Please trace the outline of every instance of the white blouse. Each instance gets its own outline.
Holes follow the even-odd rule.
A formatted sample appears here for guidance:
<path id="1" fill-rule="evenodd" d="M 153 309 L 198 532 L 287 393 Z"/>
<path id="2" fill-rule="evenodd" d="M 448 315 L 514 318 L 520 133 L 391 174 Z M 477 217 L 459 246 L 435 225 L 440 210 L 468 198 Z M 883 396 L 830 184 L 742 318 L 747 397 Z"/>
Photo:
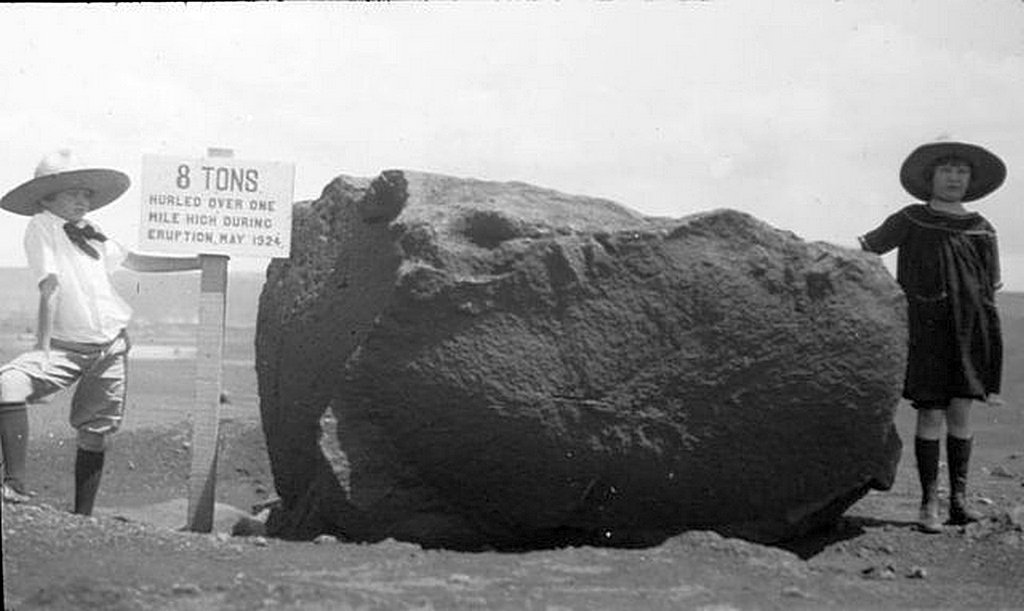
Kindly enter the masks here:
<path id="1" fill-rule="evenodd" d="M 121 264 L 128 252 L 109 237 L 104 243 L 92 239 L 89 243 L 99 252 L 99 259 L 93 259 L 76 246 L 68 237 L 63 227 L 67 221 L 47 210 L 33 216 L 26 229 L 24 244 L 29 265 L 38 283 L 51 274 L 56 275 L 58 282 L 52 337 L 59 340 L 89 343 L 104 343 L 113 340 L 127 325 L 132 313 L 131 309 L 116 292 L 111 283 L 109 274 Z M 98 230 L 98 225 L 88 223 Z M 79 226 L 88 222 L 82 221 Z"/>

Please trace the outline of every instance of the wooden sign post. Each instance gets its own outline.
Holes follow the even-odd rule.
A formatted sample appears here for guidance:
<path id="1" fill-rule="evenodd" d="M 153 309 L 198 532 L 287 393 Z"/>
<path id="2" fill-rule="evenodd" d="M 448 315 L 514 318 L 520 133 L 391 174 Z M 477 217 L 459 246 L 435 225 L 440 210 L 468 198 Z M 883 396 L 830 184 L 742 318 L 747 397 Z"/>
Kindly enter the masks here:
<path id="1" fill-rule="evenodd" d="M 191 531 L 206 533 L 211 532 L 213 527 L 219 436 L 220 400 L 222 393 L 222 370 L 226 306 L 228 255 L 200 254 L 201 271 L 194 403 L 191 460 L 186 528 Z M 233 151 L 208 149 L 207 157 L 232 158 Z"/>
<path id="2" fill-rule="evenodd" d="M 186 529 L 196 532 L 211 532 L 213 527 L 216 486 L 228 270 L 230 256 L 288 257 L 290 253 L 291 217 L 294 171 L 290 164 L 235 161 L 231 149 L 210 149 L 202 160 L 146 156 L 143 160 L 142 222 L 140 228 L 140 246 L 142 250 L 199 254 L 201 269 L 191 464 Z"/>
<path id="3" fill-rule="evenodd" d="M 226 307 L 228 256 L 202 254 L 199 308 L 199 327 L 197 337 L 197 355 L 192 440 L 192 455 L 189 484 L 187 529 L 197 532 L 212 532 L 220 417 L 219 405 L 222 394 L 222 368 Z"/>

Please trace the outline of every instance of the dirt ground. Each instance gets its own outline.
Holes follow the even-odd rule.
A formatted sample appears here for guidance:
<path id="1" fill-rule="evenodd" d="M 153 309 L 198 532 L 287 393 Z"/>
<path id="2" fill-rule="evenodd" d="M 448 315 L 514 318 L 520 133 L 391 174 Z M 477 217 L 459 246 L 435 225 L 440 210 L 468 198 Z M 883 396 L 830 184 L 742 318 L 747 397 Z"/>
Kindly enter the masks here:
<path id="1" fill-rule="evenodd" d="M 58 427 L 38 426 L 31 452 L 32 485 L 39 495 L 30 504 L 3 506 L 3 536 L 5 609 L 696 609 L 943 608 L 1024 609 L 1024 430 L 1019 409 L 978 407 L 977 457 L 972 465 L 971 494 L 987 519 L 968 528 L 947 527 L 942 534 L 925 535 L 913 527 L 917 496 L 913 459 L 906 446 L 899 479 L 892 491 L 872 494 L 853 507 L 834 529 L 782 549 L 726 539 L 710 532 L 691 532 L 647 549 L 571 548 L 523 553 L 467 553 L 433 550 L 391 540 L 375 544 L 342 543 L 334 540 L 297 543 L 263 538 L 181 532 L 189 466 L 189 432 L 186 424 L 136 428 L 119 433 L 111 450 L 95 517 L 71 516 L 73 441 L 61 435 Z M 235 406 L 222 424 L 217 501 L 245 510 L 274 495 L 261 434 L 253 410 Z M 911 409 L 901 408 L 899 424 L 904 441 L 912 434 Z"/>

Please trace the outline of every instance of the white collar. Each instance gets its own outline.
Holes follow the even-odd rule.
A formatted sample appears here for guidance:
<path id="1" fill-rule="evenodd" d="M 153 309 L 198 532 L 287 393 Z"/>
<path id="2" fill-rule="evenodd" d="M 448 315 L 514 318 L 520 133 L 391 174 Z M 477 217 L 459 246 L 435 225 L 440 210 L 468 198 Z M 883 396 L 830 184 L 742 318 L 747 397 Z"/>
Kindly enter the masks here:
<path id="1" fill-rule="evenodd" d="M 45 221 L 53 225 L 60 225 L 61 227 L 69 221 L 57 215 L 46 209 L 44 209 L 36 215 L 41 215 Z M 83 218 L 82 220 L 74 224 L 78 227 L 82 227 L 93 224 Z"/>

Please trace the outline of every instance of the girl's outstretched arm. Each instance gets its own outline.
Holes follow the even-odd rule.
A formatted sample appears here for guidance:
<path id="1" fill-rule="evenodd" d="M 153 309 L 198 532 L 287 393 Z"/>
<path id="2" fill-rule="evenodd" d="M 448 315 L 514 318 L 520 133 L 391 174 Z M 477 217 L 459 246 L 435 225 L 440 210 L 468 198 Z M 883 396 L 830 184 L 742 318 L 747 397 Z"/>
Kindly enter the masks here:
<path id="1" fill-rule="evenodd" d="M 201 269 L 199 256 L 177 257 L 143 254 L 129 251 L 122 265 L 127 268 L 139 272 L 171 272 L 192 271 Z"/>

